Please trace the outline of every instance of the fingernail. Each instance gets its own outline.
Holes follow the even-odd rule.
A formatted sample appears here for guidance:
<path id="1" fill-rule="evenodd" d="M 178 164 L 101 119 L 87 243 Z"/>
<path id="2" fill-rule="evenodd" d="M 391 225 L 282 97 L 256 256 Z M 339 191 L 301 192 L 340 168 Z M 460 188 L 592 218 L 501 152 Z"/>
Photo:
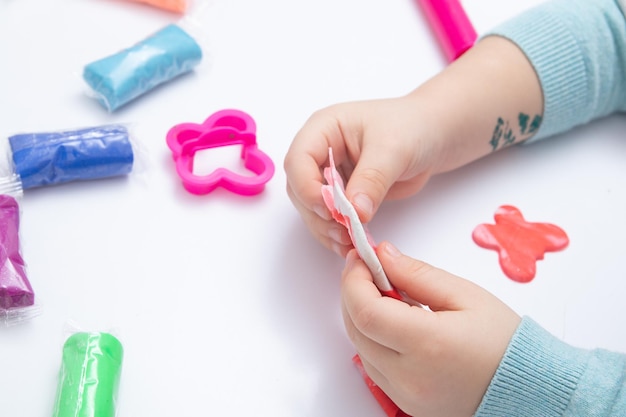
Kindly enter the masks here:
<path id="1" fill-rule="evenodd" d="M 339 244 L 343 244 L 342 240 L 342 236 L 341 231 L 340 229 L 336 227 L 332 227 L 329 231 L 328 233 L 329 237 Z"/>
<path id="2" fill-rule="evenodd" d="M 402 254 L 401 253 L 395 246 L 388 242 L 386 242 L 385 245 L 385 250 L 387 254 L 393 257 L 398 257 Z"/>
<path id="3" fill-rule="evenodd" d="M 334 242 L 332 242 L 331 247 L 334 252 L 341 257 L 344 257 L 344 247 L 338 243 Z"/>
<path id="4" fill-rule="evenodd" d="M 354 249 L 353 249 L 349 251 L 346 257 L 345 264 L 346 268 L 351 267 L 357 258 L 358 260 L 358 254 L 356 250 Z"/>
<path id="5" fill-rule="evenodd" d="M 368 216 L 372 214 L 374 206 L 372 201 L 370 197 L 362 193 L 357 193 L 354 197 L 353 203 L 364 213 L 368 215 Z"/>
<path id="6" fill-rule="evenodd" d="M 327 208 L 319 205 L 315 205 L 312 210 L 320 217 L 326 220 L 330 220 L 330 214 Z"/>

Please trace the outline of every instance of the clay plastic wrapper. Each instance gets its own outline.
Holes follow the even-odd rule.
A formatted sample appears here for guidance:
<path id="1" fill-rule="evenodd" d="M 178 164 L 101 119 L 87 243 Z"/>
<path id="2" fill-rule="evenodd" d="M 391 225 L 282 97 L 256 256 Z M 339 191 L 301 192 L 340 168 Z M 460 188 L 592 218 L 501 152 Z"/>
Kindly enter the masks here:
<path id="1" fill-rule="evenodd" d="M 137 2 L 146 4 L 169 11 L 177 13 L 184 13 L 188 10 L 192 0 L 130 0 Z"/>
<path id="2" fill-rule="evenodd" d="M 0 308 L 0 327 L 8 327 L 20 324 L 28 321 L 41 314 L 42 311 L 41 306 L 35 304 L 35 305 L 27 307 L 17 307 L 4 310 Z"/>
<path id="3" fill-rule="evenodd" d="M 25 264 L 21 253 L 19 235 L 19 206 L 17 201 L 14 197 L 7 195 L 0 195 L 0 325 L 4 326 L 14 324 L 29 319 L 38 313 L 39 308 L 35 305 L 35 294 L 27 277 Z"/>
<path id="4" fill-rule="evenodd" d="M 197 41 L 177 24 L 170 24 L 146 39 L 129 48 L 112 55 L 86 65 L 83 72 L 83 77 L 98 101 L 109 111 L 113 111 L 160 85 L 192 70 L 202 59 L 202 50 Z"/>
<path id="5" fill-rule="evenodd" d="M 117 410 L 117 400 L 122 368 L 123 356 L 123 348 L 121 342 L 112 334 L 104 332 L 78 332 L 68 337 L 63 347 L 62 360 L 56 397 L 54 406 L 53 417 L 115 417 Z"/>
<path id="6" fill-rule="evenodd" d="M 0 193 L 11 193 L 15 191 L 81 180 L 89 180 L 126 175 L 132 171 L 134 160 L 133 146 L 128 129 L 122 125 L 108 125 L 102 126 L 55 132 L 28 133 L 9 136 L 11 175 L 0 179 Z"/>

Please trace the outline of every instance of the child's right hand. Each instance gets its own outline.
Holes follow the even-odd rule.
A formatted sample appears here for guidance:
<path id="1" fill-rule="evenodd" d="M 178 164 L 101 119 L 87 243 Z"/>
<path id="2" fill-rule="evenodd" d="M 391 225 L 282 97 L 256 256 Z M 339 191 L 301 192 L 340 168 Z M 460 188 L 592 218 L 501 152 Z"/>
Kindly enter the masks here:
<path id="1" fill-rule="evenodd" d="M 421 189 L 436 168 L 441 150 L 437 130 L 431 128 L 434 124 L 424 117 L 426 110 L 412 95 L 398 98 L 338 104 L 314 113 L 297 134 L 286 156 L 284 165 L 287 176 L 287 192 L 313 235 L 327 247 L 344 256 L 352 246 L 346 230 L 332 219 L 323 202 L 320 190 L 323 182 L 322 169 L 328 165 L 328 148 L 332 147 L 337 169 L 347 181 L 345 194 L 355 207 L 363 223 L 370 221 L 383 200 L 408 197 Z"/>
<path id="2" fill-rule="evenodd" d="M 354 251 L 348 255 L 342 277 L 342 310 L 346 332 L 356 348 L 368 376 L 405 412 L 412 416 L 442 417 L 447 416 L 472 416 L 477 409 L 521 320 L 520 316 L 492 294 L 470 281 L 402 254 L 388 242 L 382 242 L 377 249 L 379 259 L 392 284 L 410 298 L 430 307 L 424 309 L 381 295 L 374 283 L 371 272 Z"/>

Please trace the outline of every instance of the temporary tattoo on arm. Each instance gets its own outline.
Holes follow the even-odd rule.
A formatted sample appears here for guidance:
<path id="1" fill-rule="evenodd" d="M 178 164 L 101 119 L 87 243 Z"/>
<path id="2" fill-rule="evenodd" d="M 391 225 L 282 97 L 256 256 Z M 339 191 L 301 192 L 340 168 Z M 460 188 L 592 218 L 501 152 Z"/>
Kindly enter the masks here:
<path id="1" fill-rule="evenodd" d="M 535 115 L 529 129 L 528 134 L 533 134 L 538 130 L 542 120 L 542 117 L 539 115 Z"/>
<path id="2" fill-rule="evenodd" d="M 489 142 L 492 148 L 492 151 L 520 142 L 528 138 L 538 131 L 542 118 L 540 115 L 536 115 L 532 118 L 528 115 L 524 113 L 519 113 L 518 118 L 518 128 L 517 133 L 507 120 L 506 122 L 502 117 L 498 117 L 493 133 Z"/>
<path id="3" fill-rule="evenodd" d="M 503 134 L 503 127 L 504 123 L 503 119 L 499 117 L 493 132 L 492 137 L 489 143 L 491 144 L 492 148 L 494 152 L 498 147 Z"/>
<path id="4" fill-rule="evenodd" d="M 520 133 L 525 135 L 528 124 L 529 117 L 527 114 L 523 113 L 519 113 L 518 118 L 520 129 Z"/>

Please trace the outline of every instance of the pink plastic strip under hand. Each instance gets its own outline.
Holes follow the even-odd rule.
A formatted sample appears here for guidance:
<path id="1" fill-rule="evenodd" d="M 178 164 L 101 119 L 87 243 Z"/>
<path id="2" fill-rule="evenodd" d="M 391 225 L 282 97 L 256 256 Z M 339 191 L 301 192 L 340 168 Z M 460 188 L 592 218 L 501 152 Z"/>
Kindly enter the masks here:
<path id="1" fill-rule="evenodd" d="M 193 194 L 206 194 L 220 186 L 240 195 L 254 195 L 263 191 L 265 185 L 273 176 L 275 169 L 272 160 L 256 146 L 256 125 L 253 119 L 247 114 L 238 110 L 227 109 L 214 113 L 201 124 L 189 123 L 182 123 L 171 128 L 167 134 L 166 140 L 176 163 L 176 169 L 186 189 Z M 235 173 L 225 168 L 219 168 L 204 177 L 193 174 L 193 164 L 195 153 L 200 150 L 237 144 L 242 145 L 241 157 L 245 167 L 256 174 L 255 176 L 246 176 Z"/>
<path id="2" fill-rule="evenodd" d="M 473 46 L 477 38 L 477 34 L 473 26 L 459 0 L 417 0 L 423 10 L 439 42 L 448 61 L 452 62 Z"/>

